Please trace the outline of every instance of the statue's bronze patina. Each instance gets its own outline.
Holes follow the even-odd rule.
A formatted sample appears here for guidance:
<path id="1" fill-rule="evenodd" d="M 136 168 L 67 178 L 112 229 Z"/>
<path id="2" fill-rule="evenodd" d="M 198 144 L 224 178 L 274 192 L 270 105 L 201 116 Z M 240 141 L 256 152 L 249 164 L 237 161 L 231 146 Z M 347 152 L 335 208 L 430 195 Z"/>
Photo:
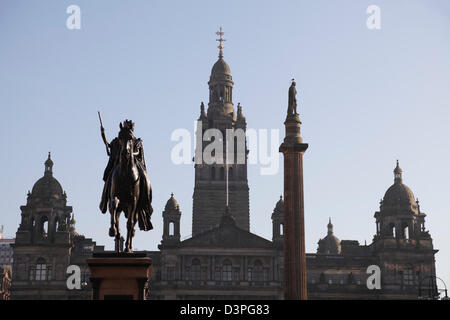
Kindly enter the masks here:
<path id="1" fill-rule="evenodd" d="M 134 123 L 130 120 L 126 120 L 120 124 L 120 130 L 118 136 L 110 142 L 106 139 L 105 132 L 100 117 L 101 134 L 109 159 L 108 164 L 104 172 L 103 179 L 105 182 L 100 205 L 100 210 L 105 214 L 108 208 L 111 215 L 111 226 L 109 230 L 109 235 L 116 238 L 115 252 L 120 252 L 120 243 L 119 216 L 123 211 L 127 220 L 127 234 L 124 252 L 132 253 L 132 242 L 135 231 L 135 224 L 138 222 L 140 229 L 146 231 L 153 229 L 150 219 L 153 209 L 151 204 L 152 198 L 152 191 L 146 168 L 142 139 L 134 137 Z"/>

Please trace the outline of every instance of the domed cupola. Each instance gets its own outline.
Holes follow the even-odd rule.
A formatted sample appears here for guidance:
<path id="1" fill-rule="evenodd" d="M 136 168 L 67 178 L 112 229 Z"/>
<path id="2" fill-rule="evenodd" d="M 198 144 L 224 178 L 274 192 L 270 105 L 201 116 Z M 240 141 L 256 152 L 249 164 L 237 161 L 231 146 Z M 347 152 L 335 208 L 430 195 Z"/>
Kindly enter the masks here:
<path id="1" fill-rule="evenodd" d="M 234 118 L 234 112 L 232 100 L 232 91 L 234 83 L 233 84 L 230 68 L 223 58 L 223 42 L 226 40 L 222 37 L 224 33 L 220 27 L 220 31 L 215 33 L 219 36 L 218 42 L 219 40 L 219 58 L 212 68 L 209 82 L 208 83 L 210 92 L 208 116 L 211 112 L 226 115 L 232 114 Z"/>
<path id="2" fill-rule="evenodd" d="M 391 239 L 391 238 L 404 239 L 420 236 L 425 232 L 424 219 L 426 215 L 421 211 L 418 201 L 409 187 L 403 184 L 402 175 L 403 172 L 397 160 L 397 164 L 394 170 L 394 184 L 389 187 L 380 203 L 380 210 L 376 212 L 374 216 L 376 220 L 376 238 Z"/>
<path id="3" fill-rule="evenodd" d="M 170 198 L 169 199 L 166 203 L 165 208 L 166 211 L 175 210 L 179 210 L 179 205 L 177 201 L 174 197 L 174 194 L 172 193 Z"/>
<path id="4" fill-rule="evenodd" d="M 398 207 L 406 208 L 410 208 L 415 211 L 418 209 L 417 202 L 411 189 L 403 183 L 402 178 L 402 170 L 397 159 L 397 164 L 394 170 L 394 184 L 387 190 L 381 203 L 381 208 L 400 208 Z"/>
<path id="5" fill-rule="evenodd" d="M 272 218 L 273 230 L 273 235 L 272 240 L 276 246 L 277 246 L 281 247 L 283 243 L 284 225 L 283 227 L 284 221 L 284 202 L 282 197 L 281 195 L 279 200 L 276 204 L 271 217 Z"/>
<path id="6" fill-rule="evenodd" d="M 44 176 L 37 181 L 33 186 L 31 194 L 31 198 L 50 199 L 64 199 L 65 197 L 63 190 L 60 183 L 53 177 L 53 172 L 52 170 L 53 166 L 53 162 L 49 151 L 48 158 L 45 162 L 45 167 Z"/>
<path id="7" fill-rule="evenodd" d="M 162 214 L 163 216 L 163 235 L 160 247 L 177 245 L 180 241 L 181 236 L 180 233 L 180 225 L 181 213 L 178 202 L 174 197 L 174 195 L 172 192 L 171 196 L 167 202 L 164 210 Z"/>
<path id="8" fill-rule="evenodd" d="M 37 181 L 32 188 L 32 192 L 28 192 L 27 204 L 20 207 L 21 211 L 21 222 L 16 237 L 16 243 L 24 244 L 37 243 L 58 243 L 65 246 L 70 242 L 69 226 L 70 222 L 70 215 L 72 211 L 72 207 L 66 205 L 67 201 L 67 196 L 60 184 L 53 176 L 53 163 L 50 152 L 45 164 L 44 176 Z"/>
<path id="9" fill-rule="evenodd" d="M 318 245 L 317 253 L 320 254 L 340 254 L 341 252 L 341 246 L 340 241 L 333 233 L 333 225 L 331 222 L 331 217 L 327 226 L 328 231 L 327 234 L 328 235 L 324 238 L 319 240 Z"/>
<path id="10" fill-rule="evenodd" d="M 231 80 L 231 72 L 230 68 L 223 58 L 223 56 L 219 56 L 219 58 L 217 62 L 213 65 L 211 72 L 211 80 L 217 79 L 218 80 L 222 80 L 226 79 L 227 80 Z"/>

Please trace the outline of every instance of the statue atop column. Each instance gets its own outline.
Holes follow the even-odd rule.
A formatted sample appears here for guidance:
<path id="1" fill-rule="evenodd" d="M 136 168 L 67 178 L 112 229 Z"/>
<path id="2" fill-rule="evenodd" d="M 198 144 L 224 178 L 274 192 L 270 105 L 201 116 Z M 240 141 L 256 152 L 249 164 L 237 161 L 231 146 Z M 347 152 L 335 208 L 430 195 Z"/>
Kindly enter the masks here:
<path id="1" fill-rule="evenodd" d="M 291 85 L 289 89 L 288 100 L 288 108 L 287 115 L 298 115 L 297 108 L 297 102 L 296 98 L 297 92 L 296 87 L 296 83 L 294 79 L 292 79 L 292 81 Z"/>

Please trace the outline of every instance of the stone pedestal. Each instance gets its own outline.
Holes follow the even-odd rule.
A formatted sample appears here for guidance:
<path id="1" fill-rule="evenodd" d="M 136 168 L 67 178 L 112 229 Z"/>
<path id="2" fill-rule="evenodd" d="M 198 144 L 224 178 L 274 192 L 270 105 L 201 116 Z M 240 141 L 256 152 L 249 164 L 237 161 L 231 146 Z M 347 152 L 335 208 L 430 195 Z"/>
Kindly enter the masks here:
<path id="1" fill-rule="evenodd" d="M 152 259 L 147 257 L 142 253 L 133 253 L 131 254 L 110 252 L 112 253 L 94 253 L 92 258 L 88 259 L 87 262 L 91 274 L 92 292 L 92 300 L 145 300 L 148 289 L 148 281 L 152 274 Z"/>

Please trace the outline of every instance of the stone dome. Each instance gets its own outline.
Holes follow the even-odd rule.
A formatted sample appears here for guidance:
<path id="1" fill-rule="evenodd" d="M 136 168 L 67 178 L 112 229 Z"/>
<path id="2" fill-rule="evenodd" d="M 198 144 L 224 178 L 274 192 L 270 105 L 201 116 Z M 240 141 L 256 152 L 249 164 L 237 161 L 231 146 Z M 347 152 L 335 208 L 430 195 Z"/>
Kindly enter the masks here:
<path id="1" fill-rule="evenodd" d="M 59 199 L 63 198 L 64 191 L 61 185 L 53 176 L 52 170 L 53 162 L 49 153 L 47 161 L 45 163 L 45 169 L 44 176 L 37 181 L 34 185 L 32 189 L 32 196 L 42 198 L 54 198 Z"/>
<path id="2" fill-rule="evenodd" d="M 341 243 L 339 239 L 333 234 L 333 226 L 330 218 L 328 225 L 327 224 L 328 232 L 327 236 L 322 239 L 319 240 L 318 245 L 317 253 L 322 254 L 340 254 L 341 252 Z"/>
<path id="3" fill-rule="evenodd" d="M 174 197 L 173 193 L 172 192 L 171 196 L 167 202 L 165 206 L 165 210 L 179 210 L 179 205 L 177 201 Z"/>
<path id="4" fill-rule="evenodd" d="M 400 203 L 415 204 L 416 202 L 415 198 L 413 193 L 409 187 L 402 183 L 398 183 L 396 182 L 390 187 L 389 188 L 386 192 L 383 199 L 383 205 L 394 205 Z"/>
<path id="5" fill-rule="evenodd" d="M 338 254 L 341 252 L 341 248 L 340 241 L 337 237 L 332 234 L 328 235 L 324 238 L 319 240 L 319 246 L 318 253 L 325 254 Z"/>
<path id="6" fill-rule="evenodd" d="M 275 210 L 273 211 L 283 212 L 284 210 L 284 202 L 282 198 L 282 196 L 280 196 L 280 200 L 276 203 Z"/>
<path id="7" fill-rule="evenodd" d="M 384 196 L 382 204 L 384 206 L 406 205 L 410 205 L 415 206 L 416 202 L 414 195 L 410 188 L 404 184 L 403 185 L 402 178 L 402 172 L 397 160 L 397 165 L 394 171 L 394 177 L 395 175 L 394 184 L 390 187 L 389 187 Z"/>
<path id="8" fill-rule="evenodd" d="M 218 76 L 222 75 L 231 76 L 231 72 L 230 68 L 221 56 L 218 60 L 213 66 L 211 72 L 211 77 Z"/>

